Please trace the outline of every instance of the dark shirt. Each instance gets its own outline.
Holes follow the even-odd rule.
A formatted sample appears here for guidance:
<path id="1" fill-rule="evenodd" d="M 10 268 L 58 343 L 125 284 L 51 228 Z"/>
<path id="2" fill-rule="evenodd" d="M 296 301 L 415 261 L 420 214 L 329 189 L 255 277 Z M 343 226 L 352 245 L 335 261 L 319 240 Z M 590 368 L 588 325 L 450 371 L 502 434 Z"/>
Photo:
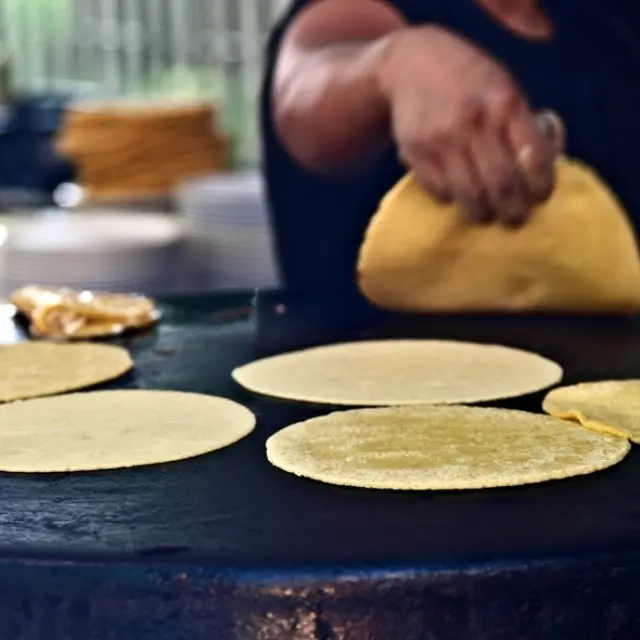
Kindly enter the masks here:
<path id="1" fill-rule="evenodd" d="M 472 0 L 393 0 L 392 4 L 413 24 L 433 22 L 447 26 L 467 36 L 508 66 L 528 95 L 534 108 L 553 108 L 563 117 L 567 126 L 568 154 L 592 165 L 615 190 L 635 222 L 640 221 L 640 46 L 640 4 L 635 0 L 548 0 L 548 12 L 555 21 L 558 32 L 550 44 L 534 44 L 517 39 L 494 23 Z M 392 148 L 365 171 L 339 180 L 315 175 L 299 166 L 284 149 L 274 132 L 269 96 L 273 64 L 286 25 L 309 0 L 298 0 L 274 31 L 268 49 L 268 61 L 261 114 L 264 166 L 279 257 L 286 284 L 294 290 L 355 292 L 354 273 L 358 249 L 368 223 L 382 197 L 404 173 Z"/>

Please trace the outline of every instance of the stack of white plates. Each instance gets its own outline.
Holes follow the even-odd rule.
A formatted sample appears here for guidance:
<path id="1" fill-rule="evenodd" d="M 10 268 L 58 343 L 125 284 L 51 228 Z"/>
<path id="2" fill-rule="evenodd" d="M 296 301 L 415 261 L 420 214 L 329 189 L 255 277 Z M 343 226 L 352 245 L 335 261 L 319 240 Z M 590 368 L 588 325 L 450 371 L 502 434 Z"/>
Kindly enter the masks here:
<path id="1" fill-rule="evenodd" d="M 174 292 L 180 288 L 184 275 L 182 264 L 184 246 L 182 229 L 179 221 L 160 214 L 141 214 L 114 212 L 88 213 L 55 211 L 31 216 L 13 216 L 0 219 L 0 239 L 2 243 L 0 254 L 0 276 L 4 295 L 25 284 L 39 284 L 119 292 L 137 292 L 155 295 Z"/>
<path id="2" fill-rule="evenodd" d="M 177 190 L 176 199 L 185 227 L 189 249 L 189 269 L 191 288 L 195 290 L 205 290 L 231 288 L 277 288 L 279 279 L 262 182 L 257 173 L 234 173 L 230 174 L 217 174 L 186 183 Z"/>

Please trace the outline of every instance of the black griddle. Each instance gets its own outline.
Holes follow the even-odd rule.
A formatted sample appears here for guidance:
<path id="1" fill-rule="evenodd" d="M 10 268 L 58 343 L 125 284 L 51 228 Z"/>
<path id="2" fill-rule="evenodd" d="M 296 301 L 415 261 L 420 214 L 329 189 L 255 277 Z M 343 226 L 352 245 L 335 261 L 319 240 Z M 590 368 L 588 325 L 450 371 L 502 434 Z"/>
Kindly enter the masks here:
<path id="1" fill-rule="evenodd" d="M 265 355 L 333 341 L 399 337 L 431 337 L 493 342 L 534 350 L 563 364 L 566 382 L 640 376 L 640 328 L 635 320 L 580 317 L 410 317 L 387 315 L 341 297 L 242 293 L 163 301 L 164 321 L 152 332 L 122 339 L 135 358 L 136 372 L 106 387 L 170 389 L 216 394 L 237 400 L 256 412 L 259 427 L 251 437 L 221 452 L 187 461 L 132 470 L 38 476 L 0 475 L 0 640 L 108 639 L 237 639 L 406 640 L 635 639 L 640 638 L 640 447 L 617 467 L 590 476 L 526 487 L 469 492 L 380 492 L 334 487 L 292 477 L 269 466 L 263 451 L 266 437 L 288 424 L 328 412 L 331 408 L 277 401 L 248 394 L 231 380 L 230 371 L 236 366 Z M 0 342 L 11 343 L 26 338 L 6 306 L 0 316 Z M 498 405 L 540 411 L 541 393 Z"/>

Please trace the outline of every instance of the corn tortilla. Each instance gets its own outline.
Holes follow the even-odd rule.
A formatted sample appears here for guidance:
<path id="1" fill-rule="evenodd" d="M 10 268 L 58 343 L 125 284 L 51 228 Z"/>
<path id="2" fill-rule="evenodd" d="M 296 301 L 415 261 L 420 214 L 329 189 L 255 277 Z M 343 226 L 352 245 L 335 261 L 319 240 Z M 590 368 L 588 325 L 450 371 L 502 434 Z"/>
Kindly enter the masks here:
<path id="1" fill-rule="evenodd" d="M 248 390 L 265 395 L 284 399 L 341 406 L 389 406 L 393 405 L 469 403 L 521 396 L 550 387 L 562 378 L 562 369 L 558 364 L 535 354 L 502 346 L 438 340 L 386 340 L 338 344 L 314 348 L 263 359 L 238 368 L 233 373 L 234 379 Z"/>
<path id="2" fill-rule="evenodd" d="M 453 406 L 424 406 L 355 410 L 335 413 L 289 426 L 267 440 L 267 458 L 273 465 L 287 472 L 329 484 L 374 489 L 401 490 L 457 490 L 524 485 L 591 473 L 614 465 L 625 457 L 630 448 L 629 440 L 596 433 L 547 416 L 507 410 Z"/>
<path id="3" fill-rule="evenodd" d="M 640 309 L 640 259 L 634 230 L 625 211 L 610 187 L 589 167 L 573 159 L 563 158 L 557 164 L 557 183 L 552 197 L 533 211 L 531 222 L 519 229 L 508 229 L 499 224 L 479 225 L 469 222 L 455 204 L 440 205 L 421 188 L 413 174 L 406 175 L 385 197 L 367 229 L 360 252 L 358 268 L 358 284 L 366 297 L 379 307 L 412 312 L 445 311 L 496 311 L 523 312 L 533 310 L 583 312 L 631 313 Z"/>
<path id="4" fill-rule="evenodd" d="M 87 471 L 133 467 L 182 460 L 224 448 L 247 436 L 255 427 L 255 418 L 249 410 L 228 399 L 189 393 L 143 390 L 119 390 L 115 391 L 100 391 L 37 399 L 0 406 L 0 472 L 46 473 Z"/>
<path id="5" fill-rule="evenodd" d="M 152 300 L 141 295 L 83 291 L 77 291 L 66 288 L 29 285 L 12 293 L 11 299 L 17 310 L 26 315 L 30 322 L 29 332 L 32 336 L 60 340 L 81 340 L 119 335 L 130 329 L 145 329 L 156 323 L 161 315 Z"/>
<path id="6" fill-rule="evenodd" d="M 640 444 L 640 380 L 626 380 L 624 381 L 604 381 L 592 383 L 586 383 L 555 389 L 546 396 L 543 403 L 544 411 L 559 418 L 576 422 L 587 428 L 603 433 L 609 433 L 628 438 L 635 443 Z"/>
<path id="7" fill-rule="evenodd" d="M 0 403 L 37 397 L 53 395 L 85 388 L 117 378 L 132 369 L 134 363 L 126 350 L 117 346 L 97 344 L 61 344 L 46 342 L 26 342 L 17 344 L 0 346 Z"/>

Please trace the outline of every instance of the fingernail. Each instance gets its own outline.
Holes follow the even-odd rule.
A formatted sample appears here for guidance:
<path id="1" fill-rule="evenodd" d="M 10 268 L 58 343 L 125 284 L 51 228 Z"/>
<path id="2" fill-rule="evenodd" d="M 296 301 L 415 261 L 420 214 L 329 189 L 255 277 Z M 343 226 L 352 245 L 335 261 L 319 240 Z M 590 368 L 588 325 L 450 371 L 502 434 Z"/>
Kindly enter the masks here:
<path id="1" fill-rule="evenodd" d="M 519 212 L 517 213 L 512 213 L 503 219 L 506 227 L 510 228 L 515 229 L 522 227 L 527 220 L 527 216 L 525 212 Z"/>
<path id="2" fill-rule="evenodd" d="M 477 224 L 486 224 L 492 220 L 492 211 L 487 205 L 482 202 L 477 201 L 467 202 L 462 206 L 469 220 Z"/>
<path id="3" fill-rule="evenodd" d="M 480 210 L 478 217 L 477 223 L 484 225 L 491 223 L 495 220 L 495 214 L 493 210 L 488 206 L 487 206 Z"/>
<path id="4" fill-rule="evenodd" d="M 451 192 L 443 188 L 433 192 L 432 194 L 435 198 L 440 204 L 450 204 L 453 200 Z"/>
<path id="5" fill-rule="evenodd" d="M 504 214 L 501 218 L 506 226 L 512 228 L 516 228 L 522 226 L 528 217 L 528 211 L 529 207 L 519 198 L 516 202 L 512 202 L 503 209 Z"/>
<path id="6" fill-rule="evenodd" d="M 530 194 L 533 201 L 538 203 L 546 201 L 552 193 L 555 185 L 555 176 L 553 171 L 545 171 L 530 182 Z"/>
<path id="7" fill-rule="evenodd" d="M 520 180 L 518 174 L 514 172 L 508 181 L 503 182 L 500 186 L 498 193 L 499 203 L 510 206 L 514 201 L 517 202 L 521 195 Z"/>

